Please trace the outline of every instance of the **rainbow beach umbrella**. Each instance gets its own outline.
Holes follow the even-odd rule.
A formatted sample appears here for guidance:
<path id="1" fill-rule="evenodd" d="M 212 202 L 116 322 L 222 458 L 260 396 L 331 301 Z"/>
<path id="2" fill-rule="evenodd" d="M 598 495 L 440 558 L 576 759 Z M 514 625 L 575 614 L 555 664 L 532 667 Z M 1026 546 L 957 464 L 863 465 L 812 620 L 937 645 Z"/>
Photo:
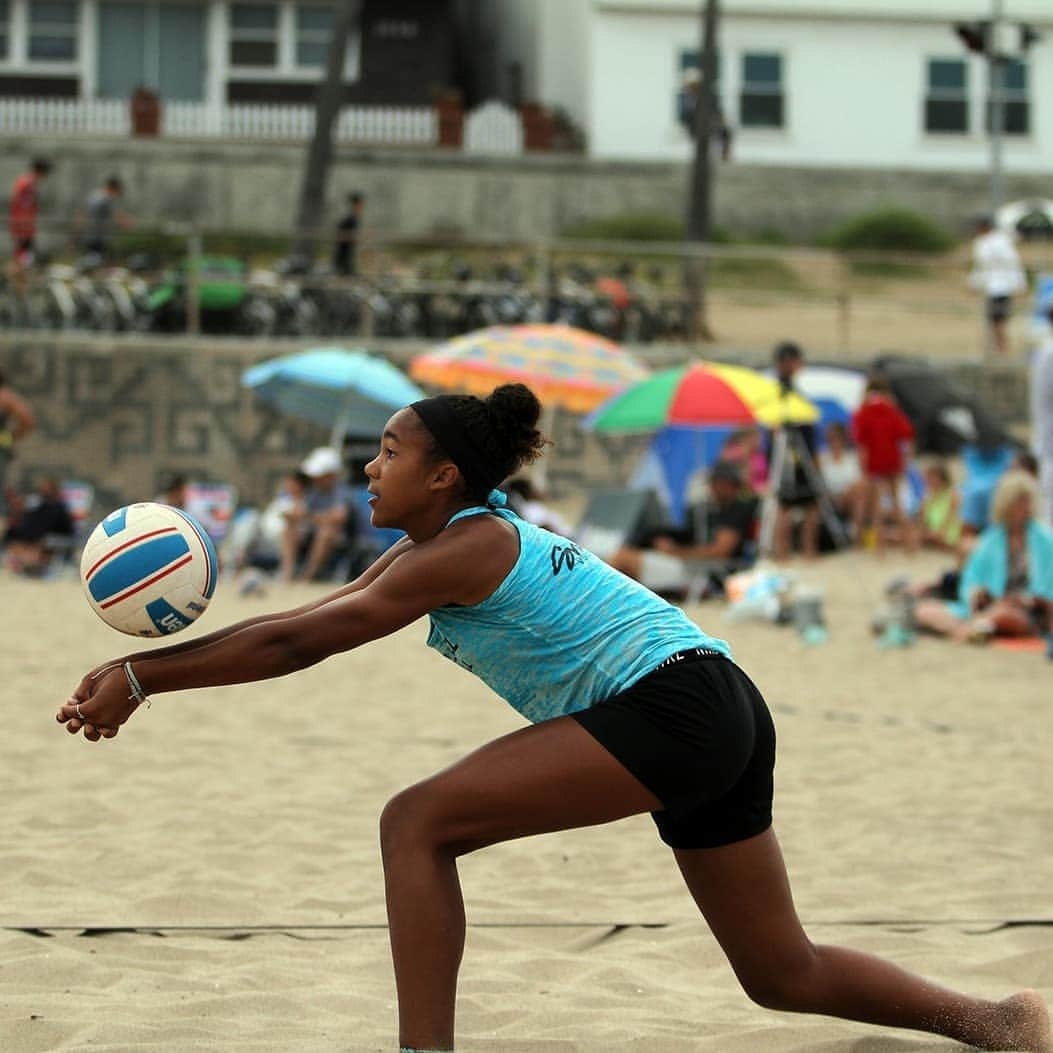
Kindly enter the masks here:
<path id="1" fill-rule="evenodd" d="M 776 381 L 747 368 L 701 361 L 657 373 L 609 400 L 592 414 L 586 423 L 587 428 L 603 432 L 648 432 L 671 426 L 702 427 L 735 427 L 758 424 L 771 428 L 784 424 L 811 424 L 819 419 L 819 411 L 811 402 L 796 393 L 784 394 Z"/>
<path id="2" fill-rule="evenodd" d="M 412 359 L 409 372 L 416 381 L 449 390 L 485 395 L 501 384 L 518 381 L 528 385 L 548 408 L 558 406 L 572 412 L 585 413 L 595 409 L 613 395 L 648 377 L 648 369 L 616 344 L 596 334 L 565 325 L 551 324 L 488 327 L 453 339 Z"/>

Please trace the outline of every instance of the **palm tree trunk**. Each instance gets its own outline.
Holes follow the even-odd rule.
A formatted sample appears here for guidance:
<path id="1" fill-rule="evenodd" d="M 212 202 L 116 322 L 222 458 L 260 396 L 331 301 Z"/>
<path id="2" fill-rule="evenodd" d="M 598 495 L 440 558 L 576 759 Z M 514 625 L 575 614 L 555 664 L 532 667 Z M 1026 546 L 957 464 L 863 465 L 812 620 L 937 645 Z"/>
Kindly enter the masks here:
<path id="1" fill-rule="evenodd" d="M 716 80 L 717 70 L 717 38 L 719 18 L 719 0 L 705 0 L 702 11 L 701 40 L 700 83 L 694 118 L 695 151 L 691 170 L 688 200 L 687 239 L 689 247 L 704 244 L 709 240 L 711 226 L 713 173 L 712 164 L 712 144 L 717 108 Z M 705 260 L 699 254 L 685 253 L 684 278 L 690 338 L 698 340 L 710 340 L 714 338 L 707 321 L 705 286 Z"/>
<path id="2" fill-rule="evenodd" d="M 338 0 L 334 7 L 332 33 L 328 47 L 325 77 L 319 86 L 316 97 L 314 134 L 308 148 L 298 210 L 294 255 L 309 260 L 314 260 L 324 209 L 326 190 L 332 154 L 332 131 L 344 99 L 344 75 L 348 38 L 360 14 L 361 0 Z"/>

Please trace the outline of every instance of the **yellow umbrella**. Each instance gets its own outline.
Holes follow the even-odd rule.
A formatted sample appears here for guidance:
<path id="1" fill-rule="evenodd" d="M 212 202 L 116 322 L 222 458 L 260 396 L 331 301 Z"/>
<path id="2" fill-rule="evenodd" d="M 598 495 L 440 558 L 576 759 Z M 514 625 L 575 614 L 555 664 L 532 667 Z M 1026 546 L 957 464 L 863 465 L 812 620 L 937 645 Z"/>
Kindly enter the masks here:
<path id="1" fill-rule="evenodd" d="M 820 416 L 817 406 L 797 393 L 784 393 L 777 381 L 747 368 L 701 361 L 658 373 L 614 397 L 594 413 L 588 423 L 594 430 L 610 432 L 652 431 L 671 425 L 707 427 L 759 424 L 772 428 L 784 424 L 814 423 Z"/>

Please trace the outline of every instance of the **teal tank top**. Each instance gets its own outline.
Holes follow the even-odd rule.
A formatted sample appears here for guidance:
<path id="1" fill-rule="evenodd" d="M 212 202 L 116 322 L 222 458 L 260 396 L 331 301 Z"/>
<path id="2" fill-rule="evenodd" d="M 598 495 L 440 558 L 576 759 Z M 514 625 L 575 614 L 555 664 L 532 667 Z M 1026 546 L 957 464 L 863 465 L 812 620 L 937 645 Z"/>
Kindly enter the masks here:
<path id="1" fill-rule="evenodd" d="M 471 606 L 448 605 L 431 611 L 428 645 L 480 678 L 525 717 L 534 723 L 581 710 L 623 691 L 675 653 L 700 646 L 731 657 L 727 642 L 706 635 L 680 610 L 567 539 L 522 520 L 507 508 L 467 508 L 453 517 L 447 525 L 472 514 L 495 514 L 514 525 L 519 535 L 519 556 L 507 576 L 486 600 Z"/>

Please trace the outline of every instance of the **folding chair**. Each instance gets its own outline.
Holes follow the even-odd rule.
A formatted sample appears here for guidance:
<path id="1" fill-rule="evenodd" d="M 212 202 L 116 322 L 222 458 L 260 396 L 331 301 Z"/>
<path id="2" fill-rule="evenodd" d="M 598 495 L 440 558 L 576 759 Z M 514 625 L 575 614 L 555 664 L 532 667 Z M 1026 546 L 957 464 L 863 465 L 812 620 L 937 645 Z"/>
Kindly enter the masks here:
<path id="1" fill-rule="evenodd" d="M 91 514 L 95 498 L 95 487 L 86 481 L 66 480 L 60 484 L 62 497 L 73 522 L 73 533 L 69 535 L 59 534 L 50 534 L 45 536 L 44 543 L 50 555 L 49 569 L 53 569 L 60 564 L 72 564 L 83 546 L 92 526 Z"/>

